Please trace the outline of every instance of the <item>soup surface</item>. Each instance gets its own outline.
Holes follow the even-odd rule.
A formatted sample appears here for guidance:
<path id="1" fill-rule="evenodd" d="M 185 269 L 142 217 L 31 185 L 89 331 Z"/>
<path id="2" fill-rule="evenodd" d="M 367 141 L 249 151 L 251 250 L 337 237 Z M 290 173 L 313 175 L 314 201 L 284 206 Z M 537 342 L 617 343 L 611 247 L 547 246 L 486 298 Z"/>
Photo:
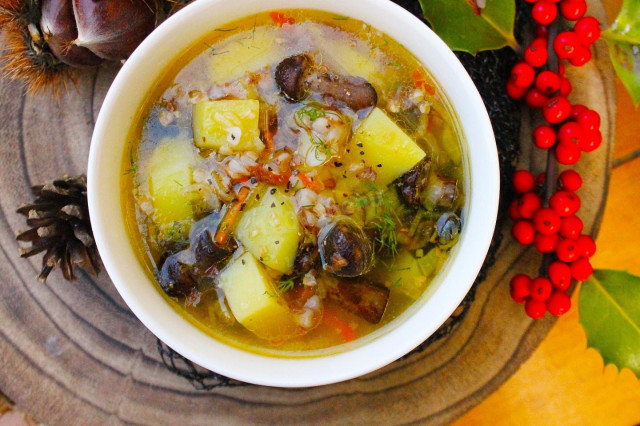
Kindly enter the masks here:
<path id="1" fill-rule="evenodd" d="M 123 163 L 123 204 L 132 241 L 160 290 L 180 314 L 217 339 L 251 351 L 282 356 L 305 356 L 333 351 L 388 324 L 419 299 L 443 265 L 460 232 L 464 174 L 460 135 L 443 94 L 423 66 L 403 46 L 361 21 L 311 10 L 283 10 L 255 15 L 216 29 L 174 61 L 144 102 Z"/>

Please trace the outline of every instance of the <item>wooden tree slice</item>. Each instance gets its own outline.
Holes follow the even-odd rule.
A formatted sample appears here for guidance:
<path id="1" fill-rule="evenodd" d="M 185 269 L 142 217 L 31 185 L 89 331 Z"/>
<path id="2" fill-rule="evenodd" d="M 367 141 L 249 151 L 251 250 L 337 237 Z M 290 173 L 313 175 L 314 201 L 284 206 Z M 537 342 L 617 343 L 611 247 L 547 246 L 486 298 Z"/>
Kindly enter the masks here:
<path id="1" fill-rule="evenodd" d="M 175 424 L 320 423 L 446 423 L 473 407 L 503 383 L 530 355 L 555 321 L 551 318 L 531 322 L 509 297 L 508 281 L 513 272 L 535 273 L 541 258 L 532 248 L 524 249 L 506 237 L 486 281 L 478 286 L 475 301 L 465 319 L 446 337 L 417 353 L 361 378 L 334 385 L 294 390 L 254 386 L 227 387 L 207 392 L 197 391 L 185 380 L 168 371 L 162 363 L 156 347 L 156 339 L 127 308 L 104 272 L 97 280 L 82 274 L 75 284 L 64 281 L 58 271 L 53 273 L 45 286 L 35 281 L 41 259 L 20 260 L 15 235 L 25 227 L 23 218 L 15 213 L 15 207 L 31 199 L 30 186 L 62 175 L 84 173 L 92 128 L 103 98 L 118 69 L 112 65 L 81 75 L 76 92 L 70 91 L 56 104 L 45 96 L 27 96 L 18 85 L 6 80 L 0 81 L 0 156 L 2 163 L 0 170 L 0 295 L 0 389 L 20 407 L 47 424 L 171 423 Z M 587 230 L 596 233 L 606 196 L 614 115 L 614 79 L 604 44 L 597 43 L 593 61 L 583 68 L 567 70 L 574 85 L 573 102 L 586 104 L 600 112 L 604 144 L 597 152 L 585 155 L 576 168 L 583 176 L 584 186 L 579 193 L 584 203 L 580 213 Z M 531 148 L 530 135 L 539 118 L 528 113 L 523 117 L 521 166 L 542 172 L 546 158 Z M 600 3 L 590 2 L 590 12 L 603 19 L 604 14 Z M 501 231 L 509 234 L 508 222 Z"/>

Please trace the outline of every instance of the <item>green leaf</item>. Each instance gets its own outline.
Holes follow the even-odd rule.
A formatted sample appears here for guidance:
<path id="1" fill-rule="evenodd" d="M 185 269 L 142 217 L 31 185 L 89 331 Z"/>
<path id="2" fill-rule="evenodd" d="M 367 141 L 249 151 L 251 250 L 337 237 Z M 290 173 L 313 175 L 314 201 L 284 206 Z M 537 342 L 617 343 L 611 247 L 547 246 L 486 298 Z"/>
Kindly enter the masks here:
<path id="1" fill-rule="evenodd" d="M 640 278 L 624 271 L 602 270 L 596 270 L 593 274 L 582 286 L 579 297 L 580 321 L 585 329 L 588 345 L 599 351 L 606 363 L 613 363 L 619 368 L 628 367 L 640 377 Z"/>
<path id="2" fill-rule="evenodd" d="M 433 29 L 448 45 L 452 50 L 465 51 L 474 55 L 479 51 L 497 49 L 506 46 L 511 46 L 515 51 L 518 46 L 513 34 L 515 15 L 515 0 L 486 0 L 484 9 L 478 7 L 479 0 L 419 0 L 424 16 L 430 23 Z"/>
<path id="3" fill-rule="evenodd" d="M 610 28 L 602 33 L 602 37 L 608 42 L 610 56 L 615 70 L 618 76 L 631 96 L 633 101 L 637 107 L 640 102 L 640 1 L 636 0 L 625 0 L 618 16 Z"/>

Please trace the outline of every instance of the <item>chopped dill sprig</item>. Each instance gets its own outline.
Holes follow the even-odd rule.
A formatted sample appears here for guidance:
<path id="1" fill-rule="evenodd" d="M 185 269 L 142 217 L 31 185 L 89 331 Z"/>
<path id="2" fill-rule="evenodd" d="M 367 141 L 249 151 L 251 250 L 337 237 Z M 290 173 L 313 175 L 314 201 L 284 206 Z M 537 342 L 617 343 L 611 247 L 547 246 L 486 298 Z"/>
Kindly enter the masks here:
<path id="1" fill-rule="evenodd" d="M 217 51 L 215 47 L 212 45 L 208 43 L 205 43 L 209 50 L 209 54 L 210 56 L 214 56 L 224 54 L 229 52 L 227 51 Z"/>
<path id="2" fill-rule="evenodd" d="M 333 156 L 333 152 L 330 145 L 328 144 L 322 139 L 318 137 L 314 137 L 312 133 L 310 136 L 311 143 L 314 150 L 314 155 L 315 159 L 319 161 L 323 161 Z"/>
<path id="3" fill-rule="evenodd" d="M 218 28 L 214 29 L 214 31 L 221 32 L 230 32 L 235 30 L 239 28 L 236 26 L 237 27 L 229 28 Z"/>
<path id="4" fill-rule="evenodd" d="M 307 104 L 296 112 L 296 124 L 301 125 L 297 121 L 302 122 L 303 116 L 307 116 L 310 121 L 314 121 L 319 118 L 326 116 L 326 111 L 322 108 L 313 104 Z M 301 127 L 305 127 L 302 124 Z"/>
<path id="5" fill-rule="evenodd" d="M 133 149 L 134 148 L 130 147 L 129 152 L 129 158 L 130 166 L 129 168 L 125 170 L 125 174 L 136 174 L 138 170 L 137 163 L 134 157 Z"/>
<path id="6" fill-rule="evenodd" d="M 281 294 L 293 289 L 294 288 L 296 276 L 293 276 L 279 282 L 278 285 L 278 292 Z"/>
<path id="7" fill-rule="evenodd" d="M 370 205 L 374 206 L 376 210 L 376 216 L 369 221 L 368 225 L 372 226 L 377 231 L 375 240 L 379 245 L 380 249 L 387 249 L 395 259 L 398 253 L 398 244 L 397 233 L 398 223 L 402 223 L 396 211 L 394 204 L 388 194 L 382 189 L 370 182 L 367 186 L 368 192 L 355 200 L 356 207 L 365 208 Z"/>

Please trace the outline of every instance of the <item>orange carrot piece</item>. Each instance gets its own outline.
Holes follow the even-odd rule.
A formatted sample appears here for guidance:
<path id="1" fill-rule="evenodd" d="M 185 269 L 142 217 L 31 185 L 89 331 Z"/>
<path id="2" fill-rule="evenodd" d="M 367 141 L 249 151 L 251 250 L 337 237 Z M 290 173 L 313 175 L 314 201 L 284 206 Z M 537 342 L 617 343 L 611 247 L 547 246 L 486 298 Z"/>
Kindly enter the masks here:
<path id="1" fill-rule="evenodd" d="M 269 14 L 272 20 L 277 26 L 281 27 L 285 24 L 289 24 L 292 25 L 295 23 L 295 19 L 291 17 L 287 17 L 286 15 L 281 12 L 275 11 L 271 11 Z"/>
<path id="2" fill-rule="evenodd" d="M 340 333 L 341 336 L 345 342 L 349 342 L 355 340 L 356 336 L 356 331 L 344 320 L 337 315 L 332 309 L 325 306 L 323 313 L 322 321 L 324 324 Z"/>
<path id="3" fill-rule="evenodd" d="M 314 178 L 307 175 L 303 172 L 298 172 L 297 176 L 300 180 L 304 186 L 312 190 L 317 193 L 321 192 L 324 188 L 324 184 L 319 180 Z"/>
<path id="4" fill-rule="evenodd" d="M 223 218 L 214 237 L 214 241 L 218 244 L 222 245 L 226 243 L 230 232 L 241 211 L 245 201 L 249 195 L 250 189 L 244 186 L 239 190 L 237 199 L 231 206 L 226 213 Z"/>

